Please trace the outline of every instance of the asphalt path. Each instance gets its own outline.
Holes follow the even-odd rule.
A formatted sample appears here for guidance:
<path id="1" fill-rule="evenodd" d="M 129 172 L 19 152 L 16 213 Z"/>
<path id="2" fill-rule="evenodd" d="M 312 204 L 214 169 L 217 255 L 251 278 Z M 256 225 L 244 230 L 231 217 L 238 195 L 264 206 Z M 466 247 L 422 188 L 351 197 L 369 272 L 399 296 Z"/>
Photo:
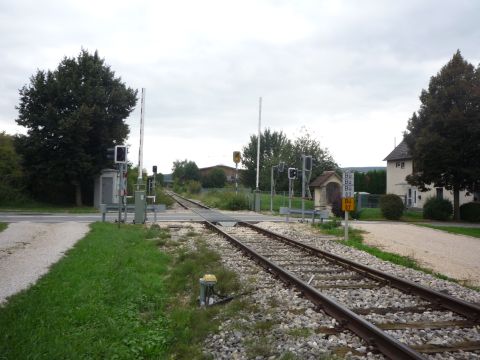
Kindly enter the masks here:
<path id="1" fill-rule="evenodd" d="M 103 220 L 100 213 L 84 214 L 50 213 L 29 213 L 7 212 L 0 212 L 0 222 L 14 223 L 21 222 L 48 223 L 76 222 L 85 223 L 90 223 Z M 227 212 L 215 211 L 220 215 L 222 220 L 230 219 L 240 221 L 285 221 L 284 217 L 264 215 L 252 212 Z M 203 221 L 204 219 L 197 214 L 187 210 L 183 211 L 173 210 L 166 211 L 157 213 L 156 218 L 156 222 L 187 221 Z M 106 213 L 106 221 L 111 222 L 115 222 L 118 218 L 118 213 Z M 154 222 L 154 213 L 147 213 L 147 222 Z M 126 222 L 131 223 L 134 218 L 134 213 L 128 213 Z"/>

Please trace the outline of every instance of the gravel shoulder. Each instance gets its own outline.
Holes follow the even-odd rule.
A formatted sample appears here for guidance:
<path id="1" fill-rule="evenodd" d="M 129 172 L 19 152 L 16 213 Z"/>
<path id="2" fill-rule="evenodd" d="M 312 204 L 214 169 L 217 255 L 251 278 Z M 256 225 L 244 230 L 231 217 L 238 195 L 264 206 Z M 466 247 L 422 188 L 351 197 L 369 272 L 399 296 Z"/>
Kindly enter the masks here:
<path id="1" fill-rule="evenodd" d="M 5 303 L 8 297 L 32 285 L 43 275 L 48 272 L 49 267 L 63 256 L 65 252 L 89 231 L 89 225 L 85 223 L 40 223 L 23 222 L 9 224 L 7 229 L 0 233 L 0 304 Z"/>
<path id="2" fill-rule="evenodd" d="M 422 266 L 442 274 L 474 286 L 480 286 L 480 263 L 479 259 L 480 249 L 480 239 L 467 236 L 453 234 L 438 230 L 404 223 L 366 223 L 359 222 L 352 223 L 352 227 L 366 231 L 364 238 L 365 243 L 390 252 L 413 258 Z"/>

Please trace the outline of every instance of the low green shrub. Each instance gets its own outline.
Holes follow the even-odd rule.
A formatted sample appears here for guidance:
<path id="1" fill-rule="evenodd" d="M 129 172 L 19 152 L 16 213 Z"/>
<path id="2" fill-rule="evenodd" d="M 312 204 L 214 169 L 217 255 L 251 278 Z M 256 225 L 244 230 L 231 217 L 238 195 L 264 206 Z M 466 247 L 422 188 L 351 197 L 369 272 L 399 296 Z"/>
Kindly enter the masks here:
<path id="1" fill-rule="evenodd" d="M 469 202 L 471 203 L 467 203 L 460 206 L 460 218 L 465 221 L 474 222 L 480 222 L 480 202 Z"/>
<path id="2" fill-rule="evenodd" d="M 386 194 L 381 197 L 379 205 L 382 213 L 385 218 L 391 220 L 399 220 L 403 214 L 404 209 L 404 205 L 402 199 L 398 195 L 394 194 Z"/>
<path id="3" fill-rule="evenodd" d="M 226 193 L 225 196 L 222 206 L 222 208 L 224 208 L 230 210 L 246 210 L 249 208 L 249 204 L 248 200 L 244 195 L 240 194 Z"/>
<path id="4" fill-rule="evenodd" d="M 451 216 L 453 212 L 453 206 L 450 200 L 432 197 L 427 199 L 424 205 L 423 210 L 423 218 L 428 219 L 435 220 L 444 221 L 448 220 Z"/>
<path id="5" fill-rule="evenodd" d="M 163 189 L 164 188 L 157 188 L 156 193 L 156 203 L 159 204 L 164 204 L 168 207 L 170 207 L 173 205 L 174 201 L 172 197 L 168 195 L 166 195 Z"/>
<path id="6" fill-rule="evenodd" d="M 319 225 L 317 226 L 324 230 L 329 230 L 337 228 L 341 226 L 341 221 L 335 218 L 327 222 L 317 224 Z"/>
<path id="7" fill-rule="evenodd" d="M 197 181 L 192 180 L 187 183 L 187 189 L 188 193 L 193 194 L 198 194 L 201 192 L 202 186 L 201 188 L 201 183 Z"/>

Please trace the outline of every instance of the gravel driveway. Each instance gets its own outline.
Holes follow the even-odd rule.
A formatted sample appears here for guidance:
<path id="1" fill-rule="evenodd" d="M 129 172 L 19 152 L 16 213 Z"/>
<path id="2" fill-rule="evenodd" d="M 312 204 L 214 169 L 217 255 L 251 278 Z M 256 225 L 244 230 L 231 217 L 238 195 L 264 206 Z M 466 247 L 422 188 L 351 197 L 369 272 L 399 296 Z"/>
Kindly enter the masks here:
<path id="1" fill-rule="evenodd" d="M 89 225 L 85 223 L 40 223 L 22 222 L 9 224 L 7 229 L 0 233 L 0 304 L 4 303 L 8 297 L 28 287 L 49 270 L 50 265 L 59 260 L 65 252 L 89 231 Z"/>
<path id="2" fill-rule="evenodd" d="M 434 271 L 458 280 L 465 281 L 468 285 L 480 286 L 480 238 L 452 234 L 442 231 L 414 225 L 401 223 L 363 222 L 352 222 L 352 227 L 368 231 L 364 236 L 365 243 L 382 249 L 386 251 L 410 257 L 414 259 L 421 265 Z"/>

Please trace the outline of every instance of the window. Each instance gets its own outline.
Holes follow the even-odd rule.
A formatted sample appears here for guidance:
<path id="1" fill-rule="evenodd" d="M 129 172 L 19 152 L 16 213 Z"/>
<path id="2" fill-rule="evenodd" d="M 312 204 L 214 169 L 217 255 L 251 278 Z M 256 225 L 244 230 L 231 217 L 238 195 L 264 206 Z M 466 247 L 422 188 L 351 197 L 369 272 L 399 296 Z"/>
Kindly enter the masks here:
<path id="1" fill-rule="evenodd" d="M 405 165 L 405 162 L 401 161 L 403 162 L 396 162 L 396 168 L 397 168 L 401 167 L 399 168 L 404 169 Z"/>
<path id="2" fill-rule="evenodd" d="M 439 199 L 443 199 L 443 188 L 436 188 L 436 198 Z"/>
<path id="3" fill-rule="evenodd" d="M 404 169 L 405 167 L 405 162 L 401 162 L 401 168 Z"/>

